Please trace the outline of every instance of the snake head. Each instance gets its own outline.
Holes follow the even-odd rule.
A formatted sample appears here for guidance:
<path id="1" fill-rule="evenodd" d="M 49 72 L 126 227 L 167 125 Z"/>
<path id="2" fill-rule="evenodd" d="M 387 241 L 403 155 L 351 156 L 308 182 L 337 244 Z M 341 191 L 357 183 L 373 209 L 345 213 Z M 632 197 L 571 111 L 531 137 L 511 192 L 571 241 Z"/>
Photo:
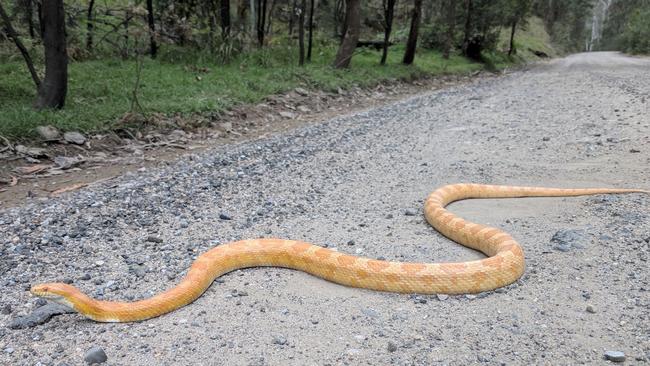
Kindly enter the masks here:
<path id="1" fill-rule="evenodd" d="M 72 300 L 81 292 L 73 286 L 63 283 L 46 283 L 44 284 L 38 284 L 31 287 L 30 292 L 34 295 L 54 302 L 68 307 L 74 310 L 75 308 Z"/>

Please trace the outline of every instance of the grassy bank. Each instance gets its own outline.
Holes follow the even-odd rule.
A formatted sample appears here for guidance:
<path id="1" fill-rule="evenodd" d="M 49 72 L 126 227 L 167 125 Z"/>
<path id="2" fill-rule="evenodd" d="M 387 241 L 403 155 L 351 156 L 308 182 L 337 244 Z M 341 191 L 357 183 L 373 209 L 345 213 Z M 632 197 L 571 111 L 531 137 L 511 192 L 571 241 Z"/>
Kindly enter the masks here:
<path id="1" fill-rule="evenodd" d="M 331 90 L 350 87 L 354 85 L 367 86 L 388 80 L 416 78 L 447 73 L 465 73 L 481 69 L 481 65 L 458 56 L 445 60 L 438 53 L 431 51 L 419 52 L 415 66 L 409 67 L 401 65 L 402 47 L 392 47 L 387 66 L 378 66 L 379 52 L 362 50 L 355 55 L 351 70 L 333 70 L 330 65 L 335 49 L 329 48 L 316 50 L 313 62 L 303 67 L 295 65 L 295 50 L 285 48 L 254 51 L 225 66 L 210 61 L 205 57 L 195 57 L 194 60 L 174 63 L 158 60 L 144 58 L 138 99 L 146 113 L 170 113 L 219 112 L 241 103 L 255 103 L 272 94 L 289 90 L 298 86 Z M 23 63 L 17 61 L 0 64 L 0 134 L 10 138 L 34 137 L 35 126 L 50 124 L 64 130 L 99 131 L 111 128 L 130 108 L 136 77 L 136 61 L 109 60 L 77 62 L 70 64 L 69 89 L 66 106 L 63 110 L 38 112 L 30 108 L 35 96 L 35 88 Z"/>
<path id="2" fill-rule="evenodd" d="M 181 49 L 165 48 L 158 59 L 143 58 L 138 99 L 145 113 L 179 114 L 221 112 L 239 104 L 256 103 L 270 95 L 298 87 L 331 90 L 356 86 L 370 86 L 390 80 L 408 80 L 444 74 L 462 74 L 482 69 L 486 66 L 456 55 L 445 61 L 437 51 L 419 49 L 414 66 L 405 66 L 401 64 L 404 49 L 402 45 L 391 46 L 387 66 L 379 66 L 380 52 L 367 49 L 358 49 L 349 70 L 335 70 L 329 67 L 336 51 L 335 46 L 320 45 L 314 48 L 313 62 L 301 67 L 296 64 L 297 52 L 296 47 L 278 46 L 247 52 L 226 65 L 221 65 L 208 54 L 189 54 Z M 13 139 L 29 139 L 35 137 L 35 126 L 52 124 L 62 130 L 103 131 L 113 128 L 131 108 L 137 73 L 137 61 L 114 59 L 74 62 L 69 65 L 69 87 L 66 107 L 59 111 L 35 111 L 31 106 L 35 96 L 35 88 L 21 59 L 14 57 L 0 65 L 0 135 Z M 533 18 L 516 35 L 518 54 L 513 58 L 506 57 L 508 33 L 504 30 L 498 51 L 485 55 L 491 67 L 500 68 L 537 59 L 532 50 L 542 51 L 552 57 L 556 55 L 540 19 Z"/>

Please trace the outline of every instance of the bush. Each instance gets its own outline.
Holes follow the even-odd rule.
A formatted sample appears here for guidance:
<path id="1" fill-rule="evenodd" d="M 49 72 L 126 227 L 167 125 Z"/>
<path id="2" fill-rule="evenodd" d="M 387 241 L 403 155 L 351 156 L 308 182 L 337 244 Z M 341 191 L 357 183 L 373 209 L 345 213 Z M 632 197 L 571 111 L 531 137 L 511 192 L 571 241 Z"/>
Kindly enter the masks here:
<path id="1" fill-rule="evenodd" d="M 622 35 L 623 49 L 627 52 L 638 54 L 645 54 L 650 53 L 650 22 L 647 21 L 650 19 L 650 9 L 636 9 L 631 17 L 623 34 Z"/>

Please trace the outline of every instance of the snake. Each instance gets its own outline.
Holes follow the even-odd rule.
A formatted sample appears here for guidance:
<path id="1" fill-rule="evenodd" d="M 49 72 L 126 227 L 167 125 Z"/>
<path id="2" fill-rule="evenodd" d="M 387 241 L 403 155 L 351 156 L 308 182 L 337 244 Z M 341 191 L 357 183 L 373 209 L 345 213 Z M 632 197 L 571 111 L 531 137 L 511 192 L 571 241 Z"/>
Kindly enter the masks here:
<path id="1" fill-rule="evenodd" d="M 445 209 L 450 202 L 474 198 L 555 197 L 627 193 L 643 193 L 650 194 L 649 190 L 633 189 L 597 188 L 572 189 L 473 184 L 460 183 L 447 185 L 435 190 L 427 197 L 424 207 L 424 215 L 429 224 L 444 236 L 464 246 L 482 252 L 487 258 L 463 262 L 427 263 L 390 261 L 355 256 L 302 241 L 271 238 L 242 240 L 216 246 L 196 258 L 183 279 L 175 287 L 146 299 L 129 302 L 104 301 L 91 298 L 74 286 L 63 283 L 47 283 L 34 285 L 29 291 L 34 295 L 64 305 L 86 317 L 99 322 L 133 322 L 153 318 L 170 312 L 192 303 L 204 293 L 217 277 L 237 269 L 253 267 L 281 267 L 299 270 L 332 282 L 347 286 L 380 291 L 413 294 L 473 294 L 492 290 L 512 284 L 523 275 L 525 268 L 524 252 L 520 244 L 510 235 L 500 229 L 466 221 Z"/>

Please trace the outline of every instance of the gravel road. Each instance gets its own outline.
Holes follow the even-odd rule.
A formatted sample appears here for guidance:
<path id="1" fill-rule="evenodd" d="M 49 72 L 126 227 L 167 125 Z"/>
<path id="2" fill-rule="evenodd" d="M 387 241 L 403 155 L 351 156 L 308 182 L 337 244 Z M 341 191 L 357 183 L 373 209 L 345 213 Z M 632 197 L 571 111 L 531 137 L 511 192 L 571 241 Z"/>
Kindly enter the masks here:
<path id="1" fill-rule="evenodd" d="M 426 224 L 421 213 L 425 195 L 440 185 L 457 182 L 578 187 L 650 187 L 650 62 L 607 52 L 570 56 L 528 70 L 422 95 L 397 103 L 264 139 L 220 148 L 61 197 L 0 211 L 0 364 L 83 365 L 84 358 L 112 365 L 275 365 L 604 364 L 606 351 L 615 359 L 622 351 L 629 364 L 650 364 L 650 196 L 638 195 L 464 201 L 451 206 L 452 211 L 472 221 L 501 227 L 518 239 L 525 249 L 528 269 L 520 281 L 503 289 L 474 296 L 412 296 L 346 288 L 296 271 L 272 268 L 238 270 L 217 280 L 203 296 L 190 306 L 150 321 L 127 324 L 100 324 L 73 314 L 60 315 L 43 324 L 26 324 L 21 317 L 44 305 L 27 292 L 31 283 L 68 281 L 94 296 L 106 299 L 141 299 L 175 285 L 198 253 L 231 240 L 269 236 L 299 239 L 358 255 L 405 261 L 464 261 L 483 257 L 440 236 Z"/>

